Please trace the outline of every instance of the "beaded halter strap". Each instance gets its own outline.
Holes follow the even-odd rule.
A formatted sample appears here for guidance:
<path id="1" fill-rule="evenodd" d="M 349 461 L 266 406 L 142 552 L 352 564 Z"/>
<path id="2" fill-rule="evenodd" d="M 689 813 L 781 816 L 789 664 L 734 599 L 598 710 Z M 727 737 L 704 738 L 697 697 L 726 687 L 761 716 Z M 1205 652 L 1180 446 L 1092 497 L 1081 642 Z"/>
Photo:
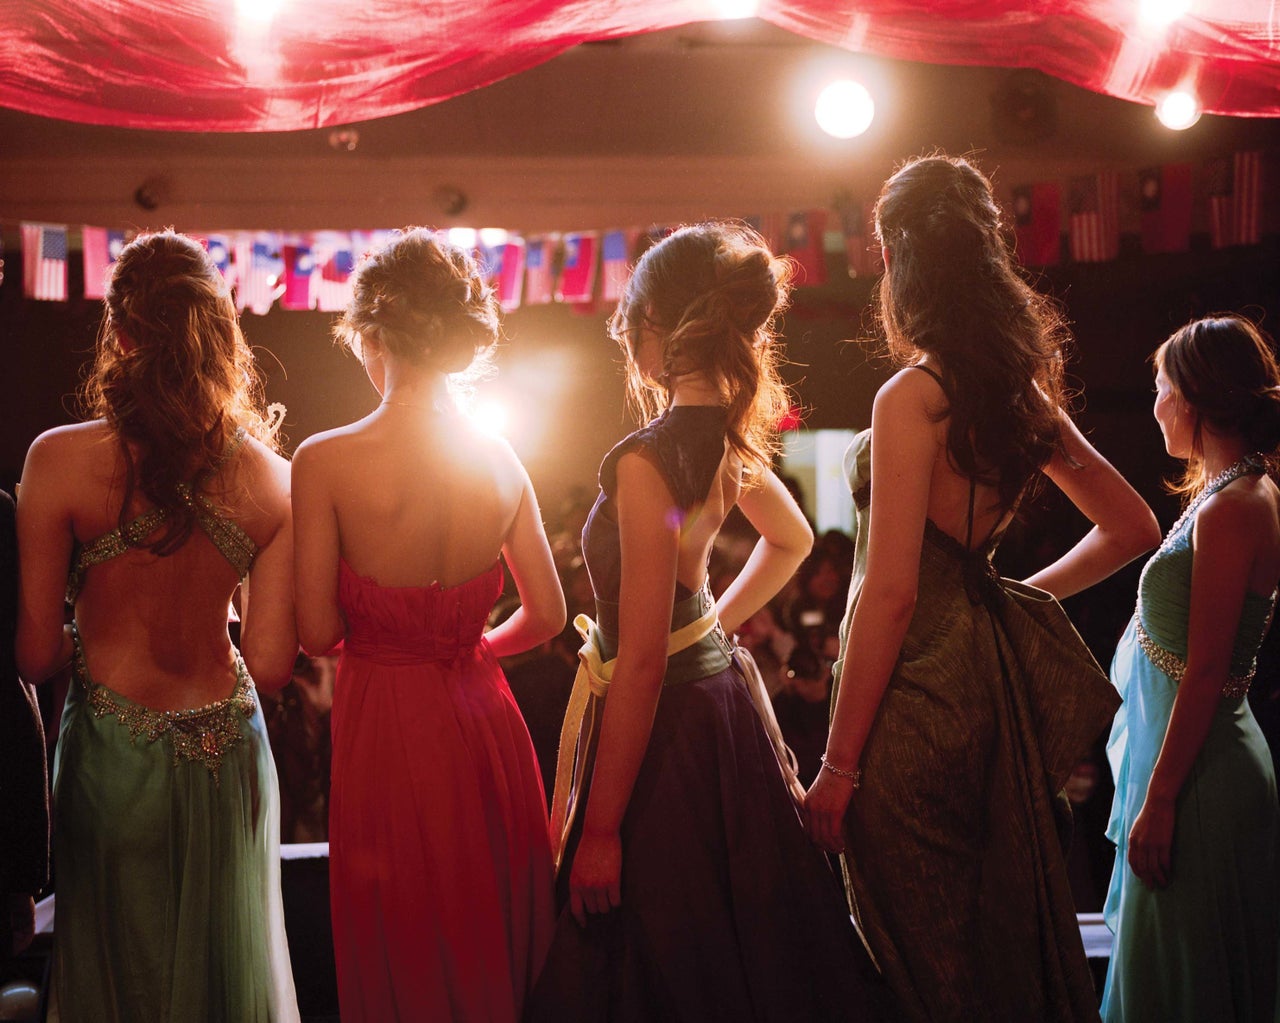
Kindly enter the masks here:
<path id="1" fill-rule="evenodd" d="M 1268 468 L 1265 458 L 1259 453 L 1250 453 L 1208 480 L 1204 488 L 1184 510 L 1164 538 L 1154 557 L 1170 549 L 1187 521 L 1193 517 L 1208 499 L 1233 481 L 1244 476 L 1266 473 Z M 1183 658 L 1156 643 L 1144 627 L 1139 613 L 1135 618 L 1135 633 L 1138 644 L 1153 664 L 1172 679 L 1180 682 L 1185 674 L 1187 666 Z M 1228 676 L 1221 690 L 1221 695 L 1226 698 L 1239 698 L 1246 695 L 1256 674 L 1256 658 L 1246 673 Z M 1269 629 L 1275 609 L 1274 594 L 1262 634 Z"/>

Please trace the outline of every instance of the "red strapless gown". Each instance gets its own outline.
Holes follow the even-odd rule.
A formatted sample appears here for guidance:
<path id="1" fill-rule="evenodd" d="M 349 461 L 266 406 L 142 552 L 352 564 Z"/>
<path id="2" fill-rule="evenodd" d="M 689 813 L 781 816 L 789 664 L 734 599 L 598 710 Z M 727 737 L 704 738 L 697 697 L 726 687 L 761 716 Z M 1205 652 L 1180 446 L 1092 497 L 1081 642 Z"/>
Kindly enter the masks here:
<path id="1" fill-rule="evenodd" d="M 338 667 L 332 722 L 333 750 L 330 825 L 332 921 L 343 1023 L 403 1021 L 514 1021 L 520 1018 L 526 994 L 543 962 L 554 924 L 553 879 L 544 791 L 531 739 L 501 670 L 482 634 L 485 621 L 503 586 L 500 564 L 457 587 L 383 587 L 342 564 L 339 597 L 349 627 Z"/>

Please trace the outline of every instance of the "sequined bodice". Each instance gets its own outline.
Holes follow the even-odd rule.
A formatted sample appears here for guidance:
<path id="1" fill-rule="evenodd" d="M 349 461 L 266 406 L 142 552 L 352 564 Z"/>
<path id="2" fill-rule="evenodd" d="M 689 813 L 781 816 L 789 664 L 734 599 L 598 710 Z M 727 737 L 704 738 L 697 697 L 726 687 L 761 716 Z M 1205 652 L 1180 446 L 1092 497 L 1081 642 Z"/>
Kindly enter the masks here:
<path id="1" fill-rule="evenodd" d="M 1192 539 L 1195 517 L 1194 513 L 1181 520 L 1170 532 L 1143 569 L 1139 583 L 1137 614 L 1140 624 L 1155 645 L 1185 662 L 1187 651 L 1187 630 L 1190 607 L 1193 552 Z M 1229 672 L 1232 676 L 1241 677 L 1251 674 L 1257 653 L 1275 606 L 1275 594 L 1265 597 L 1252 593 L 1246 593 L 1234 642 Z"/>
<path id="2" fill-rule="evenodd" d="M 85 576 L 89 568 L 142 546 L 168 519 L 168 510 L 154 507 L 125 524 L 82 544 L 76 553 L 68 579 L 67 603 L 74 603 L 83 585 Z M 242 579 L 247 575 L 258 553 L 257 545 L 238 524 L 221 513 L 213 502 L 196 488 L 186 483 L 177 485 L 178 492 L 186 504 L 195 509 L 195 522 Z M 219 467 L 237 452 L 245 440 L 244 430 L 238 430 L 231 444 L 219 463 Z"/>

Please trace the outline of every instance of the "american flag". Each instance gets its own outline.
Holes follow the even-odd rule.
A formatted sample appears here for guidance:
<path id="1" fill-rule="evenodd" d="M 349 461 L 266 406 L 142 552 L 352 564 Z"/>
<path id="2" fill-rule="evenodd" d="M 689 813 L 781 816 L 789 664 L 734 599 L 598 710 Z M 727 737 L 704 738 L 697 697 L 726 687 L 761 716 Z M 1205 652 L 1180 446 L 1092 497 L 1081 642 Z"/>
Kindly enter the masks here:
<path id="1" fill-rule="evenodd" d="M 522 301 L 525 269 L 525 241 L 517 235 L 509 235 L 502 251 L 497 281 L 499 303 L 504 312 L 509 312 L 519 307 Z"/>
<path id="2" fill-rule="evenodd" d="M 105 295 L 105 286 L 111 267 L 125 245 L 125 235 L 123 231 L 88 226 L 84 226 L 82 230 L 84 265 L 84 295 L 86 299 L 103 299 Z"/>
<path id="3" fill-rule="evenodd" d="M 283 292 L 284 263 L 280 255 L 278 241 L 269 233 L 247 234 L 237 236 L 235 249 L 237 270 L 237 306 L 242 310 L 246 309 L 258 315 L 266 315 L 274 302 Z"/>
<path id="4" fill-rule="evenodd" d="M 827 215 L 824 209 L 790 213 L 784 250 L 801 268 L 800 284 L 811 286 L 825 284 L 827 279 L 824 242 Z"/>
<path id="5" fill-rule="evenodd" d="M 636 232 L 613 230 L 604 234 L 602 241 L 602 297 L 605 302 L 616 302 L 620 300 L 625 290 L 630 271 L 630 252 L 633 247 Z"/>
<path id="6" fill-rule="evenodd" d="M 67 229 L 63 226 L 21 223 L 21 231 L 23 243 L 24 292 L 27 297 L 40 300 L 66 301 L 68 297 L 68 260 Z"/>
<path id="7" fill-rule="evenodd" d="M 233 280 L 233 270 L 231 262 L 231 255 L 232 247 L 228 234 L 216 233 L 200 239 L 211 259 L 222 275 L 230 284 Z"/>
<path id="8" fill-rule="evenodd" d="M 524 301 L 526 305 L 547 304 L 553 300 L 554 285 L 553 266 L 554 245 L 556 240 L 552 235 L 528 239 L 526 251 L 526 276 Z"/>
<path id="9" fill-rule="evenodd" d="M 1119 198 L 1118 173 L 1111 171 L 1072 179 L 1070 195 L 1069 240 L 1072 259 L 1077 262 L 1101 262 L 1116 259 L 1119 249 Z"/>
<path id="10" fill-rule="evenodd" d="M 1258 244 L 1261 236 L 1261 207 L 1263 156 L 1259 151 L 1236 152 L 1231 158 L 1221 158 L 1210 162 L 1206 169 L 1209 203 L 1211 243 L 1214 249 L 1237 245 Z"/>
<path id="11" fill-rule="evenodd" d="M 556 291 L 556 300 L 567 303 L 582 303 L 591 301 L 594 290 L 596 272 L 597 234 L 593 232 L 567 233 L 563 239 L 564 253 L 560 278 Z"/>
<path id="12" fill-rule="evenodd" d="M 316 268 L 312 248 L 309 241 L 300 239 L 286 244 L 283 248 L 284 274 L 285 287 L 280 299 L 282 308 L 293 310 L 311 310 L 315 304 L 315 294 L 314 281 Z"/>

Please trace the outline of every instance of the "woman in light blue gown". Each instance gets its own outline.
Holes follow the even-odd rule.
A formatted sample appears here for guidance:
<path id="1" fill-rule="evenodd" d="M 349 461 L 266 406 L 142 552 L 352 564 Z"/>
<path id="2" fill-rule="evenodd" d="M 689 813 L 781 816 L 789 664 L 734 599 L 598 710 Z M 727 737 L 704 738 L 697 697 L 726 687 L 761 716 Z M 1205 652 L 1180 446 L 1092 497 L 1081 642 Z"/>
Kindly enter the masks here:
<path id="1" fill-rule="evenodd" d="M 1108 833 L 1119 849 L 1104 913 L 1116 936 L 1102 1009 L 1107 1021 L 1259 1021 L 1277 1020 L 1277 956 L 1280 944 L 1280 825 L 1272 757 L 1245 698 L 1255 670 L 1255 656 L 1273 615 L 1280 572 L 1280 492 L 1275 481 L 1280 429 L 1280 372 L 1269 342 L 1249 321 L 1224 315 L 1192 322 L 1172 335 L 1156 352 L 1156 416 L 1169 454 L 1188 462 L 1179 490 L 1190 502 L 1142 573 L 1136 612 L 1117 649 L 1111 675 L 1124 700 L 1108 744 L 1117 790 Z"/>

